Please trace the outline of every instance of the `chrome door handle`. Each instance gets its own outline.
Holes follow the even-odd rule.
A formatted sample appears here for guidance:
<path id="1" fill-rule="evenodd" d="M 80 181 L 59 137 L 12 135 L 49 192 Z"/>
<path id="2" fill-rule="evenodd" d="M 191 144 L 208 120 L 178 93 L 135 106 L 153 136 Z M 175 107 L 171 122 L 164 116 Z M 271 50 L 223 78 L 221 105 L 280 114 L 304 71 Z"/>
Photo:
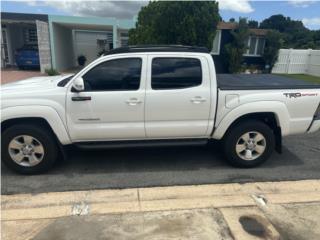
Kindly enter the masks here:
<path id="1" fill-rule="evenodd" d="M 199 104 L 207 101 L 206 100 L 206 99 L 199 96 L 197 96 L 195 97 L 190 100 L 192 103 Z"/>
<path id="2" fill-rule="evenodd" d="M 134 106 L 143 102 L 141 101 L 136 98 L 132 98 L 128 100 L 127 99 L 126 103 L 131 106 Z"/>
<path id="3" fill-rule="evenodd" d="M 72 97 L 71 100 L 74 101 L 91 101 L 91 96 L 74 96 L 76 97 Z"/>

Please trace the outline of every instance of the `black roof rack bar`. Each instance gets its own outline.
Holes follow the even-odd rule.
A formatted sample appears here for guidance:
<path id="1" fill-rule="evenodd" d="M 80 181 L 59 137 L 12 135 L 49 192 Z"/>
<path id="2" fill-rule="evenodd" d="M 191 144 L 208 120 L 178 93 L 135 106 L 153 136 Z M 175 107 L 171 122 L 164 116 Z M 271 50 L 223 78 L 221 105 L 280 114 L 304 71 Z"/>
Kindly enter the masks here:
<path id="1" fill-rule="evenodd" d="M 131 45 L 133 46 L 122 47 L 113 49 L 103 55 L 119 54 L 122 53 L 147 52 L 192 52 L 209 53 L 208 49 L 205 47 L 192 46 L 178 45 Z"/>

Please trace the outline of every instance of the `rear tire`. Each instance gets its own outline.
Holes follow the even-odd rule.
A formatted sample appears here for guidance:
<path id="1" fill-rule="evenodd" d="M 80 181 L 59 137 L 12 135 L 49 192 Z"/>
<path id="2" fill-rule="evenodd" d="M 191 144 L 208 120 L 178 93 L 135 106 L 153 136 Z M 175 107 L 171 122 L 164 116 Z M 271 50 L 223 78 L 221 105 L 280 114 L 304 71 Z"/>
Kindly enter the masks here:
<path id="1" fill-rule="evenodd" d="M 234 166 L 246 168 L 251 168 L 259 165 L 266 161 L 271 155 L 274 149 L 275 145 L 275 137 L 273 132 L 271 128 L 263 122 L 254 120 L 247 120 L 239 123 L 230 129 L 226 134 L 224 138 L 224 152 L 229 163 Z"/>
<path id="2" fill-rule="evenodd" d="M 50 169 L 56 161 L 58 154 L 58 146 L 54 135 L 50 131 L 43 127 L 29 124 L 20 124 L 9 127 L 2 132 L 1 154 L 2 162 L 9 168 L 21 174 L 35 174 L 42 173 Z"/>

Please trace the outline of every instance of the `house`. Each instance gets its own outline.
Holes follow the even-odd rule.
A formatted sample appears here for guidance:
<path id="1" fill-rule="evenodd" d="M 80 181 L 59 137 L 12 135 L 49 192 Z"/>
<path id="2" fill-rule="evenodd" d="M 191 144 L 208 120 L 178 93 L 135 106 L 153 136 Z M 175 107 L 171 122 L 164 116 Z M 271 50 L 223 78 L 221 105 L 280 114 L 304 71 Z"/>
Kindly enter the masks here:
<path id="1" fill-rule="evenodd" d="M 38 45 L 39 48 L 38 40 L 42 42 L 42 39 L 46 39 L 49 40 L 48 33 L 48 29 L 46 32 L 41 26 L 48 26 L 48 15 L 38 14 L 30 14 L 10 13 L 2 12 L 1 15 L 1 37 L 2 67 L 8 67 L 15 65 L 15 55 L 16 51 L 26 44 L 31 45 Z M 41 61 L 43 66 L 48 67 L 51 63 L 51 58 L 46 56 L 50 56 L 50 47 L 48 42 L 47 46 L 39 49 L 39 53 Z"/>
<path id="2" fill-rule="evenodd" d="M 264 29 L 258 29 L 250 28 L 249 31 L 250 35 L 247 40 L 247 44 L 248 48 L 246 52 L 243 56 L 243 62 L 248 65 L 254 65 L 259 67 L 263 69 L 265 64 L 263 59 L 262 54 L 264 50 L 265 42 L 265 37 L 268 30 Z M 211 53 L 215 62 L 216 70 L 219 73 L 227 73 L 228 71 L 226 67 L 223 62 L 223 59 L 221 54 L 223 46 L 228 43 L 232 40 L 231 30 L 237 29 L 237 23 L 231 22 L 219 22 L 217 26 L 217 31 L 213 43 L 213 47 Z"/>
<path id="3" fill-rule="evenodd" d="M 99 52 L 103 50 L 108 50 L 117 47 L 128 45 L 128 33 L 129 29 L 133 28 L 135 23 L 134 19 L 122 20 L 111 18 L 68 16 L 48 15 L 40 14 L 33 14 L 11 13 L 1 12 L 2 36 L 2 67 L 8 67 L 15 66 L 15 51 L 26 44 L 34 44 L 38 45 L 39 52 L 40 66 L 42 73 L 47 68 L 53 68 L 59 71 L 65 71 L 73 68 L 78 65 L 77 60 L 78 56 L 84 55 L 89 63 L 98 57 Z"/>
<path id="4" fill-rule="evenodd" d="M 1 36 L 2 67 L 10 67 L 15 66 L 15 52 L 25 44 L 33 44 L 38 45 L 41 72 L 44 72 L 46 68 L 53 68 L 61 72 L 71 70 L 78 66 L 77 57 L 83 55 L 87 58 L 86 64 L 88 64 L 98 57 L 100 51 L 128 45 L 128 31 L 135 26 L 136 19 L 122 19 L 95 17 L 65 16 L 38 14 L 31 14 L 13 13 L 1 12 L 1 23 L 2 27 Z M 221 52 L 224 45 L 231 41 L 231 30 L 237 29 L 237 24 L 230 22 L 219 22 L 211 53 L 215 61 L 216 68 L 218 73 L 225 73 L 227 70 L 223 63 Z M 261 56 L 264 49 L 265 41 L 266 29 L 250 29 L 250 36 L 248 39 L 248 49 L 242 58 L 247 65 L 257 65 L 263 68 L 264 62 Z"/>

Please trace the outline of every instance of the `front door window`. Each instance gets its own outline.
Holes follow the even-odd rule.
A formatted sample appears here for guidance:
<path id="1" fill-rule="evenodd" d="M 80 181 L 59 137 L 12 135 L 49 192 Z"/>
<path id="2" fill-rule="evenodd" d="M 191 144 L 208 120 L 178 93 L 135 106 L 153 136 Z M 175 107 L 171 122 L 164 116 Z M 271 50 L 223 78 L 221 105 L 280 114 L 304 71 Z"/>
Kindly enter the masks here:
<path id="1" fill-rule="evenodd" d="M 85 91 L 131 91 L 138 90 L 140 85 L 140 81 L 142 61 L 141 58 L 126 58 L 124 59 L 119 59 L 107 61 L 100 64 L 92 69 L 83 76 L 84 81 L 85 85 Z"/>

